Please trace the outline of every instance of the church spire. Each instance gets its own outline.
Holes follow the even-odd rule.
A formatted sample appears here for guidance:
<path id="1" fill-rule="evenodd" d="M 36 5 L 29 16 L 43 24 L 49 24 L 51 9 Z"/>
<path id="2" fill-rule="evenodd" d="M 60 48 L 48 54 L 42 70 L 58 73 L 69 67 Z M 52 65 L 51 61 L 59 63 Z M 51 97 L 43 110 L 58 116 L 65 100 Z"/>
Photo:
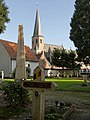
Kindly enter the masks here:
<path id="1" fill-rule="evenodd" d="M 38 6 L 37 4 L 36 15 L 35 23 L 34 30 L 32 38 L 32 49 L 33 53 L 38 54 L 42 52 L 44 48 L 44 37 L 42 35 L 41 26 L 39 13 Z"/>
<path id="2" fill-rule="evenodd" d="M 37 7 L 36 14 L 36 16 L 35 23 L 33 36 L 42 36 L 41 25 L 39 13 L 39 11 Z M 38 7 L 38 3 L 37 6 Z"/>

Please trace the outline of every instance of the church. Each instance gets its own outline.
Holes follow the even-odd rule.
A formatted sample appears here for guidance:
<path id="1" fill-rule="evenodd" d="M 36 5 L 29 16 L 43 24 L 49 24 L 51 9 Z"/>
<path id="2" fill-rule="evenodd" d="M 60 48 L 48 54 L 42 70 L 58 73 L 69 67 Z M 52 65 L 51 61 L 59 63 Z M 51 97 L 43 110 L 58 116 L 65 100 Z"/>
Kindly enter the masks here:
<path id="1" fill-rule="evenodd" d="M 44 36 L 42 34 L 40 18 L 39 11 L 40 10 L 36 9 L 36 16 L 35 20 L 34 31 L 32 37 L 32 46 L 31 50 L 29 46 L 25 46 L 26 58 L 26 67 L 30 67 L 31 71 L 30 77 L 31 76 L 33 76 L 33 71 L 35 68 L 35 67 L 39 65 L 40 66 L 45 70 L 45 74 L 46 76 L 50 76 L 53 69 L 53 76 L 56 76 L 57 72 L 57 68 L 54 68 L 51 64 L 51 57 L 53 50 L 57 48 L 61 49 L 64 47 L 62 46 L 49 44 L 45 44 L 44 41 Z M 17 47 L 17 43 L 12 42 L 5 40 L 0 39 L 0 72 L 3 71 L 4 71 L 5 75 L 5 77 L 10 77 L 10 76 L 14 70 L 16 66 L 16 61 Z"/>
<path id="2" fill-rule="evenodd" d="M 52 67 L 50 63 L 51 63 L 51 58 L 53 50 L 57 48 L 59 49 L 63 49 L 63 46 L 58 45 L 46 44 L 44 42 L 44 36 L 42 34 L 41 25 L 39 11 L 37 8 L 36 12 L 36 16 L 34 30 L 32 38 L 32 50 L 34 54 L 39 58 L 37 59 L 41 59 L 39 60 L 40 62 L 40 66 L 42 66 L 44 68 L 51 68 Z M 41 58 L 39 57 L 44 56 Z M 45 64 L 46 62 L 46 66 Z"/>

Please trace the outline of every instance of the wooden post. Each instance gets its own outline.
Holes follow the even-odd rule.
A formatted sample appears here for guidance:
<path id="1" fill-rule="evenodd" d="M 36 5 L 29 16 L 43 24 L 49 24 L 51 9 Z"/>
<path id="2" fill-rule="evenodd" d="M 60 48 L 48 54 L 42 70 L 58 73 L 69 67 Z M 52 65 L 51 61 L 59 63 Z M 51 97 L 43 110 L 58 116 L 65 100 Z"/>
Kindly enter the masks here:
<path id="1" fill-rule="evenodd" d="M 33 94 L 32 105 L 32 109 L 33 107 L 32 112 L 32 120 L 44 120 L 44 92 L 40 90 L 33 90 Z M 38 66 L 37 66 L 35 70 L 34 71 L 34 81 L 45 81 L 45 79 L 44 70 Z"/>
<path id="2" fill-rule="evenodd" d="M 35 70 L 34 71 L 34 78 L 33 79 L 35 80 L 29 81 L 23 81 L 22 86 L 26 89 L 31 89 L 33 91 L 32 104 L 32 120 L 44 120 L 44 91 L 46 90 L 50 90 L 51 89 L 52 90 L 55 86 L 55 84 L 51 82 L 45 82 L 45 77 L 44 70 L 38 66 L 37 66 Z"/>

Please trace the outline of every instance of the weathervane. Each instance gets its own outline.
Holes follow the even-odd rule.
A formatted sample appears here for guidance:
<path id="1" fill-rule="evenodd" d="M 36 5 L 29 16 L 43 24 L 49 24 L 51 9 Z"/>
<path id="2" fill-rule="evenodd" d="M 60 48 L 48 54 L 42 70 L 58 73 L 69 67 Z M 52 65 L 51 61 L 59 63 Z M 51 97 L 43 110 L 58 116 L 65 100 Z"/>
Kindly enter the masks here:
<path id="1" fill-rule="evenodd" d="M 36 4 L 36 5 L 38 9 L 38 0 Z"/>

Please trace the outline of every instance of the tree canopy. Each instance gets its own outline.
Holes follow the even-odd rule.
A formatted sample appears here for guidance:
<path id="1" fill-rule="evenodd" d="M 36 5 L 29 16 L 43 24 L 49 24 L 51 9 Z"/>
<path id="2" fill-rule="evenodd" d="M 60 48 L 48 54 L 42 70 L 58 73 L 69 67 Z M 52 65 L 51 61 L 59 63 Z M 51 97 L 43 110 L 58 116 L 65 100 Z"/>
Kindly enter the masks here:
<path id="1" fill-rule="evenodd" d="M 52 64 L 58 67 L 63 67 L 64 69 L 64 67 L 72 69 L 76 69 L 78 65 L 76 61 L 76 55 L 75 51 L 71 50 L 61 49 L 55 49 L 52 54 Z"/>
<path id="2" fill-rule="evenodd" d="M 71 19 L 70 27 L 71 26 L 70 34 L 70 38 L 73 42 L 77 50 L 76 49 L 78 56 L 78 60 L 84 62 L 85 64 L 89 64 L 90 62 L 90 0 L 76 0 L 75 5 L 75 10 L 72 18 Z"/>
<path id="3" fill-rule="evenodd" d="M 0 0 L 0 34 L 5 32 L 3 31 L 6 30 L 6 22 L 7 24 L 10 20 L 8 16 L 9 13 L 8 8 L 4 1 L 5 0 Z"/>

